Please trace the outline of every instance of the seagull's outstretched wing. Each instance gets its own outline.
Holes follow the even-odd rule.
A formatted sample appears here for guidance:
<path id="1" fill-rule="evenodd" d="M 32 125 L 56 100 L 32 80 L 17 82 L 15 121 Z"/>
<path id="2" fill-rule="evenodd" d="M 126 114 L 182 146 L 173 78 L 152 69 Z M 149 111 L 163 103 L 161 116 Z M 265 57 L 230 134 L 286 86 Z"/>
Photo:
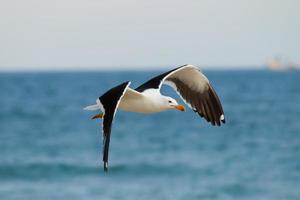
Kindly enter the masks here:
<path id="1" fill-rule="evenodd" d="M 112 123 L 113 120 L 117 109 L 119 104 L 127 89 L 130 84 L 130 82 L 125 82 L 111 89 L 104 94 L 100 97 L 99 98 L 101 105 L 103 108 L 104 113 L 103 120 L 103 154 L 104 170 L 107 171 L 108 163 L 109 146 L 110 140 L 111 131 Z"/>
<path id="2" fill-rule="evenodd" d="M 155 77 L 145 83 L 137 88 L 135 89 L 139 92 L 142 92 L 148 89 L 152 88 L 160 89 L 163 84 L 171 86 L 185 102 L 192 109 L 209 122 L 213 125 L 221 126 L 221 122 L 225 124 L 225 119 L 223 109 L 219 99 L 211 84 L 209 82 L 205 75 L 200 72 L 198 68 L 192 65 L 184 65 Z"/>

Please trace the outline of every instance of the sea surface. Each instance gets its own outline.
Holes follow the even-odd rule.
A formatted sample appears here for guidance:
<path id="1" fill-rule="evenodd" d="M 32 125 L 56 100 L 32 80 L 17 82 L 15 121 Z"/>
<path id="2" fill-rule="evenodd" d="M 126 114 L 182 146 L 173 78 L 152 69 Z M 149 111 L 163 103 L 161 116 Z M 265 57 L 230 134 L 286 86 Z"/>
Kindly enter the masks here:
<path id="1" fill-rule="evenodd" d="M 171 111 L 149 115 L 123 112 L 117 112 L 113 125 L 111 141 L 108 173 L 103 172 L 102 159 L 101 121 L 89 119 L 97 112 L 87 112 L 82 109 L 85 105 L 93 104 L 98 97 L 108 89 L 124 81 L 132 80 L 132 87 L 136 87 L 151 77 L 160 73 L 159 71 L 139 72 L 104 72 L 0 73 L 0 200 L 21 200 L 58 199 L 64 200 L 99 199 L 142 200 L 146 199 L 167 200 L 219 199 L 224 200 L 242 199 L 253 200 L 300 200 L 300 72 L 272 72 L 264 70 L 231 71 L 204 71 L 219 95 L 225 112 L 226 124 L 221 127 L 213 127 L 189 109 L 187 112 Z M 165 86 L 163 92 L 182 102 L 175 92 Z"/>

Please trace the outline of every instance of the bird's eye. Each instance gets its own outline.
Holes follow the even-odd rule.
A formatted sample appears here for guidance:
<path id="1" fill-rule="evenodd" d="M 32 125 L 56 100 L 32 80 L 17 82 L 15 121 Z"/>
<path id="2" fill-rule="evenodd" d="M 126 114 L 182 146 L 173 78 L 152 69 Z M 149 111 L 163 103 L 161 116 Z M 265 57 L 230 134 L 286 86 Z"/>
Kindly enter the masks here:
<path id="1" fill-rule="evenodd" d="M 169 100 L 168 102 L 171 103 L 173 102 Z"/>

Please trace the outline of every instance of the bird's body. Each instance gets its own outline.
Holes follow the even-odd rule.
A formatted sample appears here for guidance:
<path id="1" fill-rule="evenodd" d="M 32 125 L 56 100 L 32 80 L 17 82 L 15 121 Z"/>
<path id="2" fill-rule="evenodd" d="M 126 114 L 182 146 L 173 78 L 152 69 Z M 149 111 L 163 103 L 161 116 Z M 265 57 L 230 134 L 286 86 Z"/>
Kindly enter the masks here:
<path id="1" fill-rule="evenodd" d="M 153 89 L 149 89 L 139 94 L 131 94 L 135 92 L 129 91 L 131 92 L 126 92 L 122 99 L 121 100 L 119 105 L 119 109 L 130 112 L 147 113 L 159 112 L 167 110 L 167 106 L 166 108 L 162 102 L 163 102 L 164 96 L 157 90 Z"/>
<path id="2" fill-rule="evenodd" d="M 103 141 L 104 145 L 103 152 L 104 169 L 107 170 L 108 154 L 112 121 L 118 108 L 125 111 L 143 113 L 152 113 L 164 111 L 172 109 L 185 110 L 183 106 L 178 104 L 176 100 L 170 97 L 162 95 L 160 92 L 161 85 L 165 84 L 171 86 L 191 109 L 212 124 L 220 126 L 221 122 L 225 123 L 224 113 L 219 99 L 217 95 L 206 77 L 200 72 L 198 68 L 192 65 L 184 65 L 155 77 L 151 79 L 135 89 L 129 88 L 130 82 L 125 82 L 109 90 L 97 99 L 95 105 L 92 105 L 85 108 L 87 110 L 95 110 L 100 109 L 102 113 L 95 116 L 94 118 L 103 118 Z"/>

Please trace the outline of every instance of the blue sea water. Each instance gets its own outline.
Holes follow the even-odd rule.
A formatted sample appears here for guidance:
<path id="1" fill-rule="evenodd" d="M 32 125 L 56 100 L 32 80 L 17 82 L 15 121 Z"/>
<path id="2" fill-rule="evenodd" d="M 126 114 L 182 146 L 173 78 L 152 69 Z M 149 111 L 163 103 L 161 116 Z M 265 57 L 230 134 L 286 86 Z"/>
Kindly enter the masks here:
<path id="1" fill-rule="evenodd" d="M 227 123 L 221 127 L 213 127 L 191 111 L 186 112 L 172 111 L 148 115 L 122 112 L 118 112 L 114 121 L 110 148 L 109 169 L 108 173 L 103 173 L 102 160 L 101 122 L 89 120 L 95 112 L 82 111 L 84 106 L 94 103 L 96 98 L 108 89 L 126 80 L 132 80 L 133 88 L 159 72 L 86 72 L 36 73 L 0 73 L 0 199 L 10 200 L 60 199 L 66 200 L 87 199 L 120 199 L 124 200 L 141 199 L 187 199 L 211 199 L 300 200 L 300 73 L 295 71 L 282 73 L 271 72 L 262 70 L 252 71 L 244 71 L 205 71 L 222 101 Z M 163 92 L 180 100 L 170 88 L 164 88 Z"/>

